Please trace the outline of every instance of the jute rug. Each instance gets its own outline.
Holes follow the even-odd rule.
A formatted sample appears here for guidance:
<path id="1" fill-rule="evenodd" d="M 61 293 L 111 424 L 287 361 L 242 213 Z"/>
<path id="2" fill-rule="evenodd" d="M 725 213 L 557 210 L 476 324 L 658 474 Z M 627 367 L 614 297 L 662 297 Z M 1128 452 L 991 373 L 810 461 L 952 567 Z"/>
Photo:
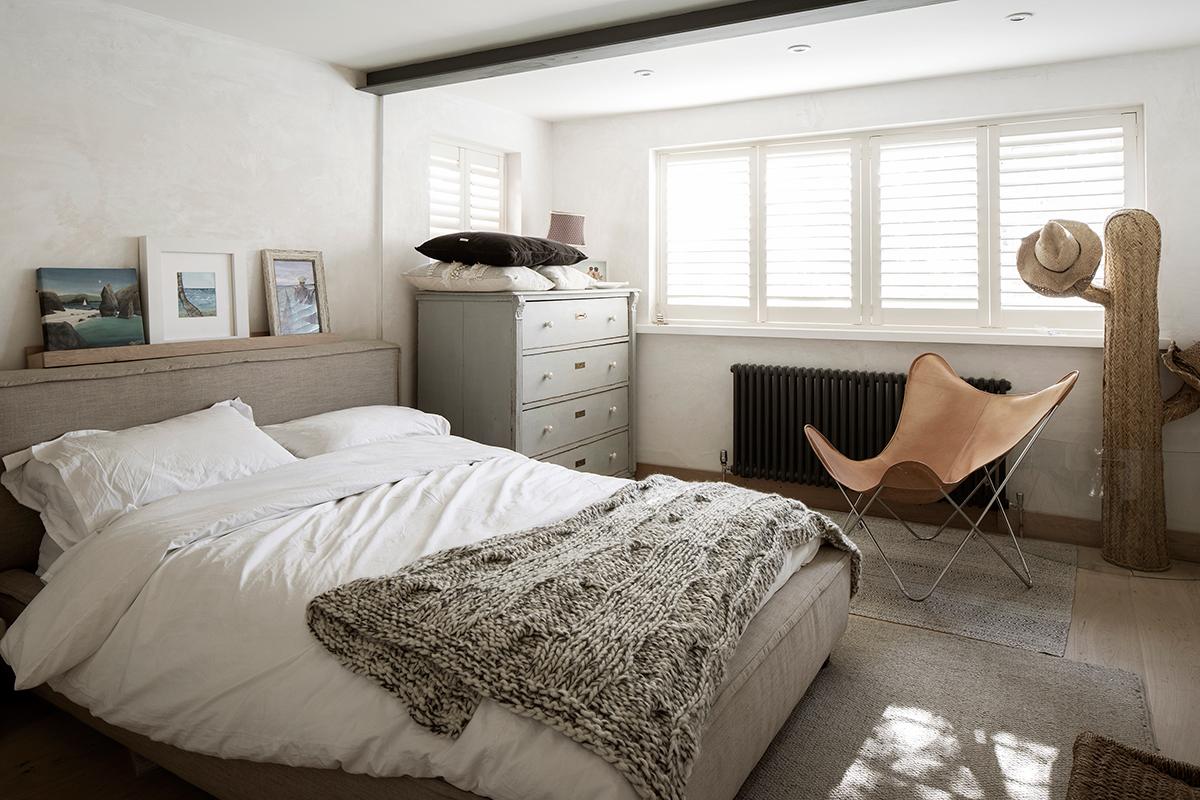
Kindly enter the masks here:
<path id="1" fill-rule="evenodd" d="M 1070 775 L 1073 741 L 1081 731 L 1092 730 L 1137 747 L 1153 747 L 1141 680 L 1129 673 L 929 631 L 851 616 L 848 630 L 822 671 L 742 788 L 738 800 L 1062 800 Z"/>
<path id="2" fill-rule="evenodd" d="M 859 590 L 850 613 L 1059 656 L 1065 653 L 1074 597 L 1077 550 L 1071 545 L 1025 539 L 1021 542 L 1035 585 L 1028 590 L 986 544 L 976 538 L 969 542 L 932 597 L 920 603 L 912 602 L 900 592 L 873 542 L 860 527 L 849 534 L 863 553 L 863 572 Z M 963 530 L 950 528 L 934 541 L 918 541 L 896 521 L 872 517 L 867 520 L 910 592 L 916 594 L 930 585 L 966 534 Z M 992 540 L 1019 567 L 1019 560 L 1008 537 L 992 536 Z M 937 528 L 931 525 L 912 525 L 922 535 L 931 535 Z M 846 512 L 828 512 L 839 525 L 845 521 Z"/>

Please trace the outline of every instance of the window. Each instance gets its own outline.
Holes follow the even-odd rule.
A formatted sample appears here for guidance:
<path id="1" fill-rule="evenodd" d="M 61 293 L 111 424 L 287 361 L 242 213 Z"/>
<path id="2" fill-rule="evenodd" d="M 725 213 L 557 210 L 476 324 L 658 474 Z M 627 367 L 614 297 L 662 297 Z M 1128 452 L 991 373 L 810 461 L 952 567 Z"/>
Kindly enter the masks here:
<path id="1" fill-rule="evenodd" d="M 430 235 L 435 236 L 467 230 L 482 231 L 499 231 L 505 229 L 504 201 L 504 156 L 435 142 L 430 147 L 429 179 Z"/>
<path id="2" fill-rule="evenodd" d="M 1035 121 L 1001 122 L 860 133 L 840 138 L 765 142 L 688 151 L 663 151 L 658 154 L 658 255 L 656 313 L 662 321 L 773 325 L 854 325 L 896 327 L 1099 330 L 1102 312 L 1078 298 L 1047 298 L 1025 287 L 1015 268 L 1020 240 L 1052 217 L 1081 220 L 1099 231 L 1108 213 L 1142 201 L 1137 154 L 1137 113 L 1131 112 Z"/>

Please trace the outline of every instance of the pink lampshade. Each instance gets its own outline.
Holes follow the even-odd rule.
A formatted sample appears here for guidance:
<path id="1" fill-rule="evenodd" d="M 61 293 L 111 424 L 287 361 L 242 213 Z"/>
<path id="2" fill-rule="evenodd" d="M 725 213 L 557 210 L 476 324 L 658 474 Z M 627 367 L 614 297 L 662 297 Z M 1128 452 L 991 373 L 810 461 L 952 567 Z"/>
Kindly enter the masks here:
<path id="1" fill-rule="evenodd" d="M 551 212 L 550 226 L 546 238 L 551 240 L 566 244 L 581 246 L 585 245 L 584 234 L 584 215 L 559 212 Z"/>

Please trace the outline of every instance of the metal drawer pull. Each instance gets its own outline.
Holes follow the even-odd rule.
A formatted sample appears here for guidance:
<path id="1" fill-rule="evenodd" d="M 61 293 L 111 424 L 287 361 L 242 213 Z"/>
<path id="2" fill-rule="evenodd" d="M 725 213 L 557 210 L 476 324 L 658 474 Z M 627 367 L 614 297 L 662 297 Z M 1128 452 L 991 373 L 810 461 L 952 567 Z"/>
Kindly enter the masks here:
<path id="1" fill-rule="evenodd" d="M 551 320 L 549 320 L 544 323 L 544 327 L 547 328 L 553 328 L 555 323 Z"/>
<path id="2" fill-rule="evenodd" d="M 543 433 L 546 434 L 552 433 L 554 429 L 553 425 L 546 425 L 543 429 Z"/>
<path id="3" fill-rule="evenodd" d="M 610 361 L 608 367 L 609 365 L 609 369 L 614 369 L 618 367 L 618 362 L 616 361 Z"/>
<path id="4" fill-rule="evenodd" d="M 574 415 L 576 419 L 581 418 L 586 416 L 586 409 L 576 411 Z"/>
<path id="5" fill-rule="evenodd" d="M 616 320 L 616 316 L 611 314 L 608 318 L 608 322 L 615 322 Z"/>
<path id="6" fill-rule="evenodd" d="M 575 468 L 579 468 L 586 465 L 586 458 L 582 458 L 576 460 L 574 464 Z"/>
<path id="7" fill-rule="evenodd" d="M 609 460 L 616 460 L 618 456 L 618 452 L 613 452 L 609 453 Z"/>
<path id="8" fill-rule="evenodd" d="M 555 374 L 551 371 L 547 371 L 543 376 L 545 380 L 552 380 Z"/>
<path id="9" fill-rule="evenodd" d="M 614 405 L 609 407 L 609 412 L 613 414 L 617 413 L 618 409 L 618 407 Z"/>
<path id="10" fill-rule="evenodd" d="M 586 368 L 586 362 L 575 362 L 574 369 L 578 370 Z"/>
<path id="11" fill-rule="evenodd" d="M 575 320 L 583 320 L 587 318 L 587 312 L 576 312 L 574 316 Z"/>

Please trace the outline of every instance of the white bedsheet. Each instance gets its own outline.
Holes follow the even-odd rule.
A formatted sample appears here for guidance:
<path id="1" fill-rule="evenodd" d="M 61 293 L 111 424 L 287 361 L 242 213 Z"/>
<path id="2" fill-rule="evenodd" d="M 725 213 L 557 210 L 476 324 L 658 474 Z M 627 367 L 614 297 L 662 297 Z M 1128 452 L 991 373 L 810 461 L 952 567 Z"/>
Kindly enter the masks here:
<path id="1" fill-rule="evenodd" d="M 342 667 L 309 633 L 303 617 L 311 597 L 355 578 L 385 574 L 431 552 L 561 519 L 619 489 L 624 480 L 580 473 L 453 437 L 416 436 L 311 458 L 221 485 L 168 498 L 127 515 L 56 562 L 53 579 L 0 642 L 0 653 L 15 668 L 19 688 L 44 682 L 110 723 L 186 749 L 218 756 L 384 775 L 440 776 L 459 787 L 501 800 L 560 797 L 567 786 L 573 798 L 636 798 L 625 779 L 603 760 L 550 728 L 485 701 L 457 741 L 435 735 L 410 720 L 401 702 L 369 680 Z M 793 550 L 771 593 L 816 554 L 818 541 Z"/>

